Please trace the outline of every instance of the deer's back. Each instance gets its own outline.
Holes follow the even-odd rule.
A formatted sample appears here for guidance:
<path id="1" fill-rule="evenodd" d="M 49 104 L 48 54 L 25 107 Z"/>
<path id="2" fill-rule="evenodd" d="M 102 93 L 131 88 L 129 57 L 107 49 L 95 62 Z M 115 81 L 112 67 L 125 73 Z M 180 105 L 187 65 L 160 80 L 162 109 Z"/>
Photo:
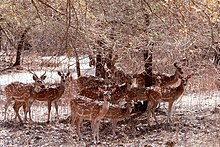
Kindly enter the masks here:
<path id="1" fill-rule="evenodd" d="M 19 97 L 29 97 L 30 95 L 30 93 L 32 86 L 28 84 L 26 84 L 19 82 L 14 82 L 10 84 L 5 87 L 5 92 L 6 96 Z"/>

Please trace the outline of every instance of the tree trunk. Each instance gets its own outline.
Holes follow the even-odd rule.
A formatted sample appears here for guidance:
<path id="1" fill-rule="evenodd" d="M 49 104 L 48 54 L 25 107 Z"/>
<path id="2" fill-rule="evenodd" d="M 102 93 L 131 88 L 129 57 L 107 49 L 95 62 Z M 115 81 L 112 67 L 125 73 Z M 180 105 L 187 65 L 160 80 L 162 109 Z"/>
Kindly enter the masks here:
<path id="1" fill-rule="evenodd" d="M 145 67 L 145 87 L 149 87 L 152 86 L 152 54 L 150 50 L 144 50 L 143 55 L 144 55 Z M 134 112 L 146 112 L 147 107 L 148 103 L 148 101 L 143 101 L 143 103 L 139 102 L 133 106 L 136 108 L 134 108 Z"/>
<path id="2" fill-rule="evenodd" d="M 144 53 L 145 69 L 145 87 L 149 87 L 152 86 L 152 54 L 149 50 L 145 50 Z M 149 101 L 143 101 L 143 106 L 141 107 L 142 109 L 140 110 L 145 112 L 147 108 L 148 102 Z"/>
<path id="3" fill-rule="evenodd" d="M 19 42 L 18 41 L 17 53 L 16 57 L 16 61 L 13 65 L 13 66 L 17 66 L 21 64 L 21 56 L 22 50 L 24 47 L 24 45 L 25 37 L 27 33 L 30 28 L 26 28 L 23 33 Z"/>
<path id="4" fill-rule="evenodd" d="M 76 65 L 77 77 L 79 78 L 81 74 L 80 69 L 80 65 L 78 53 L 75 47 L 74 48 L 75 55 L 76 61 Z"/>
<path id="5" fill-rule="evenodd" d="M 99 76 L 100 71 L 97 70 L 101 69 L 97 67 L 97 65 L 98 67 L 101 62 L 101 54 L 99 52 L 96 56 L 96 67 L 95 76 Z"/>
<path id="6" fill-rule="evenodd" d="M 213 64 L 216 66 L 218 66 L 220 63 L 220 48 L 217 44 L 215 48 L 217 49 L 215 49 L 214 60 Z"/>
<path id="7" fill-rule="evenodd" d="M 2 28 L 0 26 L 0 52 L 2 49 Z"/>
<path id="8" fill-rule="evenodd" d="M 149 50 L 145 50 L 144 53 L 145 67 L 145 87 L 149 87 L 152 86 L 152 54 Z"/>

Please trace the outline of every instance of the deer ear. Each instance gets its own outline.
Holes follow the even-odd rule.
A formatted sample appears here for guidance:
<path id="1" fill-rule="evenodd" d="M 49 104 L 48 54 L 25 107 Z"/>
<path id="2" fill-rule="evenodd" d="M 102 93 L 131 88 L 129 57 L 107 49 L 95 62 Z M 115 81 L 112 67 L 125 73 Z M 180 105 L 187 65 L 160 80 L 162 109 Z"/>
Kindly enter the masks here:
<path id="1" fill-rule="evenodd" d="M 177 62 L 175 62 L 174 65 L 176 68 L 178 67 Z"/>
<path id="2" fill-rule="evenodd" d="M 68 76 L 70 75 L 70 72 L 69 72 L 65 75 Z"/>
<path id="3" fill-rule="evenodd" d="M 42 75 L 41 78 L 43 80 L 47 79 L 46 78 L 46 75 Z"/>
<path id="4" fill-rule="evenodd" d="M 35 74 L 34 73 L 33 78 L 34 81 L 38 79 L 37 75 Z"/>
<path id="5" fill-rule="evenodd" d="M 59 71 L 58 70 L 58 75 L 61 76 L 62 76 L 61 72 Z"/>

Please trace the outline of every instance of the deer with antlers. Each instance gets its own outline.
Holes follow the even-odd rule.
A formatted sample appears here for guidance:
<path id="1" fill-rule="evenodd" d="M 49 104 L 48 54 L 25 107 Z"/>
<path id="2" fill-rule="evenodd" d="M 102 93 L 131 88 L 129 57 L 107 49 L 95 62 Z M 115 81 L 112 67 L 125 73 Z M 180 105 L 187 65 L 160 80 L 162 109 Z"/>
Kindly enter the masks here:
<path id="1" fill-rule="evenodd" d="M 21 82 L 15 82 L 8 84 L 5 88 L 5 94 L 7 101 L 5 105 L 5 118 L 3 119 L 6 119 L 6 114 L 8 107 L 10 104 L 12 100 L 14 100 L 18 103 L 22 103 L 26 105 L 27 109 L 23 110 L 25 111 L 25 117 L 24 121 L 28 120 L 27 119 L 27 114 L 28 110 L 30 112 L 30 104 L 33 99 L 33 94 L 36 92 L 38 92 L 45 87 L 44 85 L 44 81 L 46 77 L 46 72 L 39 78 L 36 74 L 31 72 L 33 75 L 33 80 L 36 81 L 32 84 L 25 84 Z M 18 116 L 20 122 L 23 123 L 21 118 L 18 112 L 19 111 L 14 111 L 16 112 L 16 116 Z M 30 121 L 31 120 L 31 116 L 29 112 Z"/>
<path id="2" fill-rule="evenodd" d="M 99 128 L 101 119 L 103 119 L 107 112 L 108 112 L 110 103 L 109 102 L 110 98 L 111 100 L 111 93 L 114 92 L 114 89 L 111 91 L 104 90 L 100 88 L 99 89 L 99 94 L 103 94 L 103 98 L 104 100 L 102 104 L 100 101 L 96 101 L 86 97 L 82 96 L 76 96 L 72 99 L 70 103 L 71 111 L 71 124 L 73 125 L 75 124 L 76 125 L 76 129 L 79 140 L 81 140 L 80 129 L 80 125 L 83 119 L 84 120 L 90 120 L 91 122 L 91 126 L 93 134 L 93 139 L 94 143 L 99 142 Z"/>
<path id="3" fill-rule="evenodd" d="M 30 106 L 32 105 L 35 100 L 40 101 L 47 101 L 48 105 L 48 114 L 47 123 L 49 123 L 50 119 L 51 105 L 53 101 L 55 106 L 56 111 L 56 115 L 59 120 L 58 113 L 58 102 L 61 97 L 63 94 L 65 90 L 66 84 L 66 79 L 68 78 L 70 74 L 69 72 L 66 74 L 62 73 L 59 71 L 58 70 L 58 74 L 61 78 L 60 84 L 56 87 L 52 88 L 46 88 L 40 90 L 40 91 L 32 93 L 33 99 L 33 101 L 31 101 Z M 18 114 L 19 110 L 20 107 L 23 106 L 23 109 L 26 110 L 25 107 L 25 105 L 23 105 L 17 101 L 16 101 L 14 105 L 14 109 L 16 113 L 17 114 Z M 16 114 L 15 119 L 16 117 L 17 116 Z M 30 114 L 30 109 L 29 112 Z"/>
<path id="4" fill-rule="evenodd" d="M 150 117 L 150 113 L 152 113 L 153 116 L 156 122 L 157 122 L 157 120 L 155 114 L 155 110 L 157 106 L 160 102 L 168 102 L 168 110 L 167 123 L 170 123 L 171 121 L 171 113 L 173 105 L 174 102 L 183 94 L 185 87 L 187 84 L 188 79 L 192 78 L 191 77 L 191 75 L 185 76 L 187 77 L 180 76 L 181 81 L 180 85 L 176 87 L 172 87 L 168 86 L 169 87 L 161 87 L 157 86 L 146 89 L 146 98 L 148 101 L 147 116 L 148 124 L 150 125 L 149 121 Z"/>

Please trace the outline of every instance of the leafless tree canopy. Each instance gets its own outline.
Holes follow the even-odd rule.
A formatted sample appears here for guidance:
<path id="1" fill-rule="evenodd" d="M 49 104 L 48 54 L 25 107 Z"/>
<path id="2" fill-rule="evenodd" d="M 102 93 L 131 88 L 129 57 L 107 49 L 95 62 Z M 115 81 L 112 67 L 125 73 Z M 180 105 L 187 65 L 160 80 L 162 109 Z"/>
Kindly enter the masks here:
<path id="1" fill-rule="evenodd" d="M 83 0 L 75 1 L 77 0 L 59 0 L 55 1 L 47 0 L 29 0 L 16 2 L 11 0 L 2 0 L 0 3 L 1 10 L 0 21 L 0 38 L 1 60 L 11 65 L 15 63 L 16 55 L 22 35 L 27 28 L 30 28 L 26 35 L 22 43 L 21 60 L 21 64 L 38 64 L 31 60 L 45 56 L 52 55 L 54 58 L 61 55 L 67 55 L 67 57 L 80 56 L 94 56 L 99 52 L 105 57 L 109 52 L 118 57 L 117 60 L 123 70 L 131 74 L 139 73 L 144 70 L 143 55 L 142 50 L 150 50 L 153 55 L 153 70 L 157 70 L 169 73 L 174 72 L 171 67 L 175 61 L 179 61 L 183 59 L 187 59 L 190 70 L 195 71 L 194 67 L 199 65 L 203 67 L 202 63 L 219 65 L 219 46 L 219 2 L 214 0 L 207 1 L 203 0 L 196 1 L 192 0 L 187 1 L 183 0 L 176 1 L 172 0 L 155 0 L 151 1 L 143 0 L 130 1 L 100 0 L 95 1 Z M 75 68 L 75 64 L 74 66 L 70 68 Z"/>

